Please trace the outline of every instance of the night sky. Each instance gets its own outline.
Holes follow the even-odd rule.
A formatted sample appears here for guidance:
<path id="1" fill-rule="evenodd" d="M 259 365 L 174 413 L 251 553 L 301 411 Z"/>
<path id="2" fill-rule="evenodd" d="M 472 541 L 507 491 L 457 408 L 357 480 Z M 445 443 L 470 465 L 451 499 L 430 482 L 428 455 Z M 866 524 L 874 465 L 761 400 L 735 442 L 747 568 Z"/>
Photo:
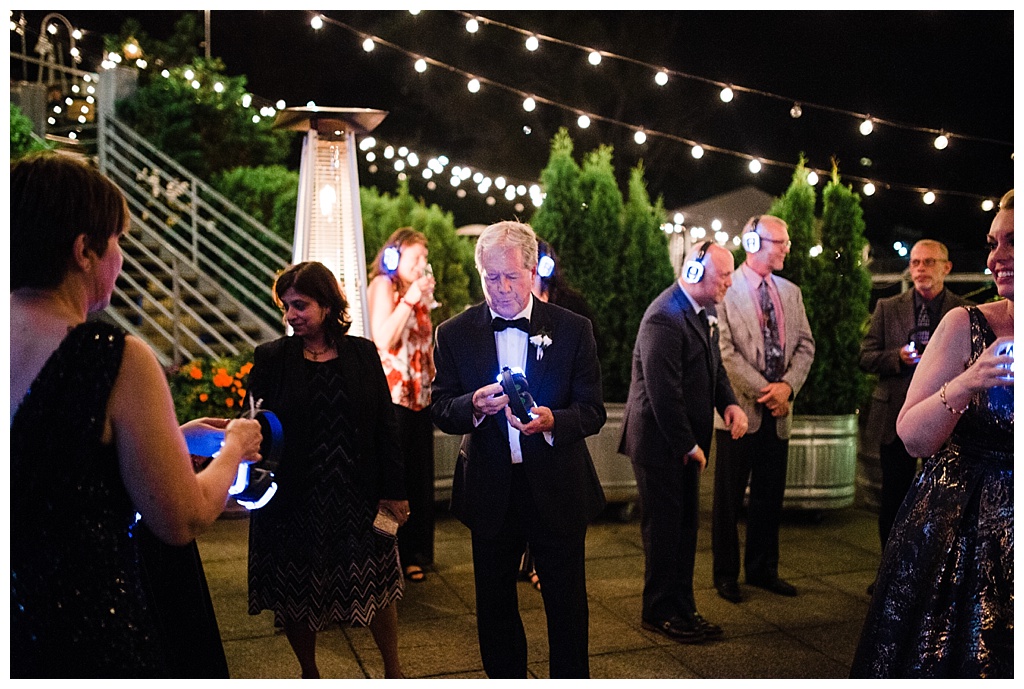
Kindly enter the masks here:
<path id="1" fill-rule="evenodd" d="M 891 254 L 893 240 L 932 237 L 949 243 L 957 270 L 983 269 L 983 237 L 993 215 L 981 211 L 979 195 L 997 200 L 1013 183 L 1013 11 L 946 12 L 942 11 L 609 11 L 603 12 L 467 10 L 482 17 L 574 44 L 601 49 L 646 65 L 607 58 L 595 69 L 578 48 L 546 42 L 533 54 L 523 47 L 523 35 L 486 22 L 476 34 L 467 33 L 463 16 L 451 11 L 324 11 L 327 17 L 462 70 L 579 110 L 662 133 L 792 165 L 803 151 L 811 167 L 826 172 L 835 156 L 843 178 L 868 178 L 881 188 L 873 197 L 862 197 L 868 236 L 877 254 Z M 537 180 L 549 154 L 550 139 L 560 126 L 568 126 L 577 158 L 603 144 L 612 145 L 620 187 L 625 189 L 629 169 L 642 159 L 650 193 L 670 210 L 750 183 L 775 196 L 787 188 L 793 169 L 768 166 L 757 176 L 750 173 L 744 160 L 712 151 L 695 161 L 687 144 L 653 134 L 642 147 L 633 142 L 633 129 L 600 122 L 580 130 L 572 113 L 540 103 L 533 113 L 524 112 L 520 97 L 485 83 L 479 94 L 468 93 L 464 76 L 434 65 L 418 75 L 406 53 L 381 45 L 366 54 L 357 35 L 329 21 L 318 33 L 309 27 L 309 11 L 211 11 L 211 53 L 225 62 L 228 74 L 244 74 L 254 95 L 288 104 L 379 108 L 390 112 L 373 136 L 416 151 L 422 160 L 445 152 L 455 162 L 528 183 Z M 466 198 L 458 199 L 444 177 L 432 193 L 418 173 L 410 177 L 411 192 L 454 212 L 457 224 L 486 223 L 516 214 L 504 198 L 488 207 L 472 186 Z M 137 18 L 150 35 L 165 39 L 180 11 L 61 11 L 76 26 L 100 33 L 115 33 L 128 15 Z M 859 112 L 912 127 L 908 129 L 878 125 L 869 137 L 860 135 L 856 118 L 832 110 Z M 361 163 L 361 184 L 393 190 L 396 175 L 383 167 L 374 175 Z M 719 87 L 702 80 L 728 83 L 785 98 L 779 99 L 738 90 L 732 104 L 718 99 Z M 672 77 L 665 87 L 656 86 L 650 64 L 701 78 Z M 912 129 L 943 129 L 954 135 L 947 150 L 936 151 L 932 134 Z M 939 200 L 927 207 L 917 192 L 882 185 L 937 189 Z M 31 32 L 37 31 L 44 12 L 27 12 Z M 803 102 L 803 115 L 796 120 L 789 114 L 794 101 Z"/>

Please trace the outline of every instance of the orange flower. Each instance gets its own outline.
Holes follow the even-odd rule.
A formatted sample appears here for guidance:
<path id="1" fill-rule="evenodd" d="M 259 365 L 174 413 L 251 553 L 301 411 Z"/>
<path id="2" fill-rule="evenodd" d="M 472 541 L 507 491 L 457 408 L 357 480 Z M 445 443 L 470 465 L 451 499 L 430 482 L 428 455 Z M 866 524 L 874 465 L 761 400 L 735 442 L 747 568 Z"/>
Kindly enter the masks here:
<path id="1" fill-rule="evenodd" d="M 201 393 L 199 396 L 199 400 L 202 402 L 207 402 L 210 396 L 206 393 Z"/>
<path id="2" fill-rule="evenodd" d="M 225 401 L 226 406 L 230 408 L 234 406 L 234 399 L 229 397 Z"/>
<path id="3" fill-rule="evenodd" d="M 248 375 L 252 368 L 253 364 L 249 362 L 240 367 L 239 373 L 243 375 Z"/>
<path id="4" fill-rule="evenodd" d="M 189 373 L 192 378 L 197 380 L 201 379 L 203 375 L 201 370 L 198 366 L 194 366 L 190 369 Z"/>
<path id="5" fill-rule="evenodd" d="M 244 398 L 246 394 L 246 390 L 243 388 L 238 388 L 237 392 L 238 392 L 239 397 L 244 399 Z"/>
<path id="6" fill-rule="evenodd" d="M 233 383 L 233 379 L 224 368 L 219 368 L 212 380 L 213 384 L 219 387 L 230 387 Z"/>

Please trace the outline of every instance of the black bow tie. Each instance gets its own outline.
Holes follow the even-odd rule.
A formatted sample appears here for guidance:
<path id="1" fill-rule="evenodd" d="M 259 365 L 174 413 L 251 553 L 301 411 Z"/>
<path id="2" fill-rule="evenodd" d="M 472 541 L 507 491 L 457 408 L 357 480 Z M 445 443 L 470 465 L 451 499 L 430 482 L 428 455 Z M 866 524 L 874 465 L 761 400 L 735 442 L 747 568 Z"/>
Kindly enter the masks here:
<path id="1" fill-rule="evenodd" d="M 506 330 L 508 328 L 516 328 L 528 334 L 529 332 L 529 320 L 526 318 L 521 318 L 510 320 L 498 317 L 494 317 L 491 323 L 494 331 L 499 332 Z"/>

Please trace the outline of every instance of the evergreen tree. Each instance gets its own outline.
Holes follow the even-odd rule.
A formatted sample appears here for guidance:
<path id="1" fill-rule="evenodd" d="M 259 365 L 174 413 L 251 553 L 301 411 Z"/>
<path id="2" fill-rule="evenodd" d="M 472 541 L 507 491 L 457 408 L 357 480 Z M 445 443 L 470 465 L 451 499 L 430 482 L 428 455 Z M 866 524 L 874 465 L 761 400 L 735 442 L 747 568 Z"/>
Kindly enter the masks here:
<path id="1" fill-rule="evenodd" d="M 859 196 L 841 182 L 834 162 L 831 179 L 823 191 L 822 238 L 822 253 L 818 260 L 820 264 L 809 291 L 805 289 L 805 300 L 814 304 L 814 320 L 811 324 L 816 344 L 815 358 L 803 391 L 796 401 L 798 412 L 814 414 L 854 414 L 864 401 L 868 386 L 867 378 L 858 365 L 860 344 L 868 322 L 871 285 L 870 275 L 864 263 L 864 249 L 868 245 L 864 233 L 865 225 Z"/>
<path id="2" fill-rule="evenodd" d="M 805 158 L 801 155 L 790 185 L 784 194 L 775 200 L 767 213 L 783 219 L 787 222 L 789 235 L 792 242 L 791 251 L 785 262 L 785 267 L 778 274 L 800 286 L 814 281 L 814 274 L 820 264 L 811 255 L 810 250 L 818 244 L 815 215 L 816 196 L 814 187 L 807 180 L 809 171 L 805 168 Z"/>
<path id="3" fill-rule="evenodd" d="M 632 352 L 642 317 L 649 303 L 676 278 L 669 256 L 667 237 L 661 228 L 666 216 L 661 199 L 652 208 L 644 179 L 643 166 L 640 162 L 630 173 L 628 195 L 623 214 L 621 243 L 618 254 L 621 258 L 614 276 L 618 288 L 612 291 L 611 311 L 618 317 L 608 338 L 612 350 L 608 367 L 604 370 L 606 401 L 625 402 L 631 378 Z"/>
<path id="4" fill-rule="evenodd" d="M 271 166 L 236 168 L 213 175 L 211 186 L 287 242 L 293 242 L 298 192 L 298 173 L 280 165 Z"/>
<path id="5" fill-rule="evenodd" d="M 541 173 L 541 183 L 545 193 L 545 200 L 532 217 L 530 223 L 539 236 L 553 247 L 564 266 L 563 273 L 569 282 L 580 289 L 579 274 L 587 270 L 579 254 L 579 237 L 581 233 L 581 214 L 583 199 L 580 188 L 581 169 L 572 156 L 573 144 L 566 128 L 561 128 L 552 139 L 551 151 L 547 165 Z"/>

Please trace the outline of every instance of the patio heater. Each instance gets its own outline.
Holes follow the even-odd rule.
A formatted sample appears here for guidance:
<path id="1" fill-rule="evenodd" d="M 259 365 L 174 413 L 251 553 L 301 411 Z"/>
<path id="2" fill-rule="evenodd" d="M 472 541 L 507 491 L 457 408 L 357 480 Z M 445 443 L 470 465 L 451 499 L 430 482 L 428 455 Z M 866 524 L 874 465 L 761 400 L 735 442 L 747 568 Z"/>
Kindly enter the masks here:
<path id="1" fill-rule="evenodd" d="M 374 130 L 387 115 L 386 111 L 361 108 L 319 107 L 289 107 L 279 112 L 275 121 L 275 128 L 305 131 L 300 164 L 298 196 L 292 262 L 320 261 L 338 277 L 349 305 L 352 334 L 370 338 L 370 327 L 367 314 L 367 279 L 357 166 L 356 134 L 364 134 Z"/>

